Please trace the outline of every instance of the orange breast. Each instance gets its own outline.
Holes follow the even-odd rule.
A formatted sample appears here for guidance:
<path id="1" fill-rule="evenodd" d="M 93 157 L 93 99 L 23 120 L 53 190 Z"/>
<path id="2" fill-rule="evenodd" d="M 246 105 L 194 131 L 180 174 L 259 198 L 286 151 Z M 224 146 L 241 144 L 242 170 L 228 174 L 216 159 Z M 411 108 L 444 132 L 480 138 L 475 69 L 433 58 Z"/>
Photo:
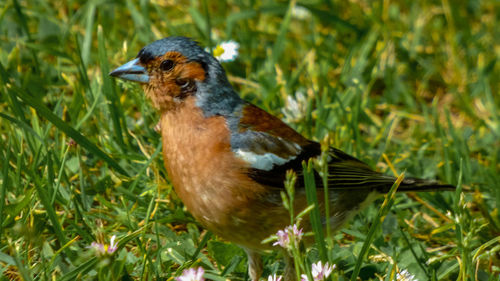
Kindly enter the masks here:
<path id="1" fill-rule="evenodd" d="M 161 127 L 165 165 L 169 176 L 178 195 L 194 217 L 210 230 L 223 237 L 239 244 L 253 248 L 260 245 L 260 241 L 276 231 L 282 225 L 275 225 L 277 221 L 286 222 L 288 216 L 281 204 L 281 198 L 276 191 L 271 192 L 264 187 L 252 181 L 245 173 L 247 164 L 234 156 L 230 146 L 230 133 L 224 118 L 220 116 L 205 118 L 200 109 L 196 107 L 194 97 L 188 97 L 183 104 L 174 110 L 163 113 L 161 117 Z"/>

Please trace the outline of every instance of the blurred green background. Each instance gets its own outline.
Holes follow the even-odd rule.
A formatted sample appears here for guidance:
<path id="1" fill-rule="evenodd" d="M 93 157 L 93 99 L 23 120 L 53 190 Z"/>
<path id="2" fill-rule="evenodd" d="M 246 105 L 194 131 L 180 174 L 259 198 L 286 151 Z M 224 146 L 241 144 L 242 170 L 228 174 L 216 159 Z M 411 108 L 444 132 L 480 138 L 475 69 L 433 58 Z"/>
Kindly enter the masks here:
<path id="1" fill-rule="evenodd" d="M 243 97 L 278 116 L 307 137 L 332 144 L 388 174 L 406 172 L 407 176 L 434 178 L 468 189 L 468 193 L 450 192 L 400 195 L 376 235 L 358 278 L 365 280 L 394 280 L 396 272 L 406 270 L 419 280 L 500 280 L 500 112 L 500 1 L 255 1 L 250 0 L 220 1 L 41 1 L 2 0 L 0 10 L 0 280 L 168 280 L 190 266 L 203 265 L 210 280 L 245 280 L 246 258 L 238 247 L 207 234 L 189 215 L 173 191 L 163 168 L 159 134 L 154 130 L 158 117 L 137 85 L 109 78 L 109 71 L 134 57 L 145 44 L 173 34 L 191 37 L 210 50 L 230 39 L 240 44 L 236 60 L 223 63 L 232 83 Z M 381 205 L 379 200 L 335 234 L 328 253 L 330 261 L 337 264 L 334 279 L 349 280 L 372 220 Z M 118 236 L 119 248 L 113 255 L 100 256 L 87 247 L 94 241 L 107 244 L 112 235 Z M 264 275 L 282 271 L 283 263 L 278 253 L 266 254 Z M 307 252 L 311 261 L 317 260 L 317 250 Z"/>

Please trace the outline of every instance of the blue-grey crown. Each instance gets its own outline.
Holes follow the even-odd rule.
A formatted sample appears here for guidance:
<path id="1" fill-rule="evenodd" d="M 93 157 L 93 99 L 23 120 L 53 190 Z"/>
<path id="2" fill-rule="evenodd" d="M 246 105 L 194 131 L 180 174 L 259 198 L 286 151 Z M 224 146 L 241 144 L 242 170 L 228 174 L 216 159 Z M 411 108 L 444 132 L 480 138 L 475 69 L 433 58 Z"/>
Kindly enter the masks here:
<path id="1" fill-rule="evenodd" d="M 173 51 L 179 52 L 189 60 L 198 61 L 203 63 L 207 63 L 210 61 L 211 55 L 201 48 L 196 41 L 186 37 L 177 36 L 173 36 L 158 40 L 146 46 L 140 50 L 137 56 L 142 63 L 146 63 L 150 60 L 163 55 L 168 52 Z"/>

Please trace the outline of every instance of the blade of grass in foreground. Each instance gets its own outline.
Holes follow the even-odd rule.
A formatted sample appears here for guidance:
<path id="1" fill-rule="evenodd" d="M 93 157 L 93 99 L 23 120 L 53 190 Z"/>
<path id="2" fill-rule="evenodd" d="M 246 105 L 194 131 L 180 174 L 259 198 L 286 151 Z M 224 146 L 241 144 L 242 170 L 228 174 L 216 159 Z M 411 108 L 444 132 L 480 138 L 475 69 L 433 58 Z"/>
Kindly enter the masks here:
<path id="1" fill-rule="evenodd" d="M 315 208 L 311 210 L 310 215 L 311 225 L 315 236 L 316 244 L 318 248 L 321 260 L 327 263 L 327 254 L 322 227 L 319 206 L 316 190 L 316 186 L 314 176 L 313 163 L 311 158 L 307 164 L 304 162 L 302 163 L 304 176 L 304 180 L 306 192 L 306 196 L 308 205 L 315 205 Z"/>
<path id="2" fill-rule="evenodd" d="M 48 120 L 74 140 L 83 147 L 103 160 L 123 175 L 129 176 L 125 169 L 124 169 L 115 161 L 103 151 L 99 148 L 87 138 L 66 123 L 52 112 L 46 107 L 38 102 L 33 98 L 21 91 L 16 91 L 17 96 L 21 98 L 27 104 L 35 109 L 41 115 Z"/>
<path id="3" fill-rule="evenodd" d="M 369 232 L 363 245 L 357 260 L 355 266 L 353 273 L 350 280 L 352 281 L 356 281 L 358 276 L 361 269 L 361 266 L 371 244 L 374 238 L 375 232 L 378 228 L 381 223 L 383 222 L 393 203 L 397 189 L 404 178 L 404 173 L 401 173 L 398 177 L 393 185 L 389 191 L 386 195 L 384 201 L 375 218 L 370 228 Z"/>

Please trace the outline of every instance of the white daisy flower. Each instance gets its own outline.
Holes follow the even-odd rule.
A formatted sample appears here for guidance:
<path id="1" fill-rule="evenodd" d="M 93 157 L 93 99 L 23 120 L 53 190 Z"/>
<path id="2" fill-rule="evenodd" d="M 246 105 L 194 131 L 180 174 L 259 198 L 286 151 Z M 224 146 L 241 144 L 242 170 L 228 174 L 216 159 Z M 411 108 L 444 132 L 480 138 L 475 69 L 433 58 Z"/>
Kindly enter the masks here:
<path id="1" fill-rule="evenodd" d="M 205 279 L 203 278 L 204 270 L 202 267 L 197 267 L 199 268 L 192 268 L 184 270 L 181 276 L 175 278 L 176 281 L 204 281 Z"/>
<path id="2" fill-rule="evenodd" d="M 396 276 L 396 280 L 399 281 L 418 281 L 418 280 L 415 276 L 410 273 L 405 269 L 400 271 L 399 271 Z"/>
<path id="3" fill-rule="evenodd" d="M 232 41 L 229 41 L 223 42 L 216 47 L 213 52 L 214 57 L 218 59 L 219 61 L 224 62 L 233 61 L 238 55 L 239 43 L 236 42 L 231 40 Z"/>

